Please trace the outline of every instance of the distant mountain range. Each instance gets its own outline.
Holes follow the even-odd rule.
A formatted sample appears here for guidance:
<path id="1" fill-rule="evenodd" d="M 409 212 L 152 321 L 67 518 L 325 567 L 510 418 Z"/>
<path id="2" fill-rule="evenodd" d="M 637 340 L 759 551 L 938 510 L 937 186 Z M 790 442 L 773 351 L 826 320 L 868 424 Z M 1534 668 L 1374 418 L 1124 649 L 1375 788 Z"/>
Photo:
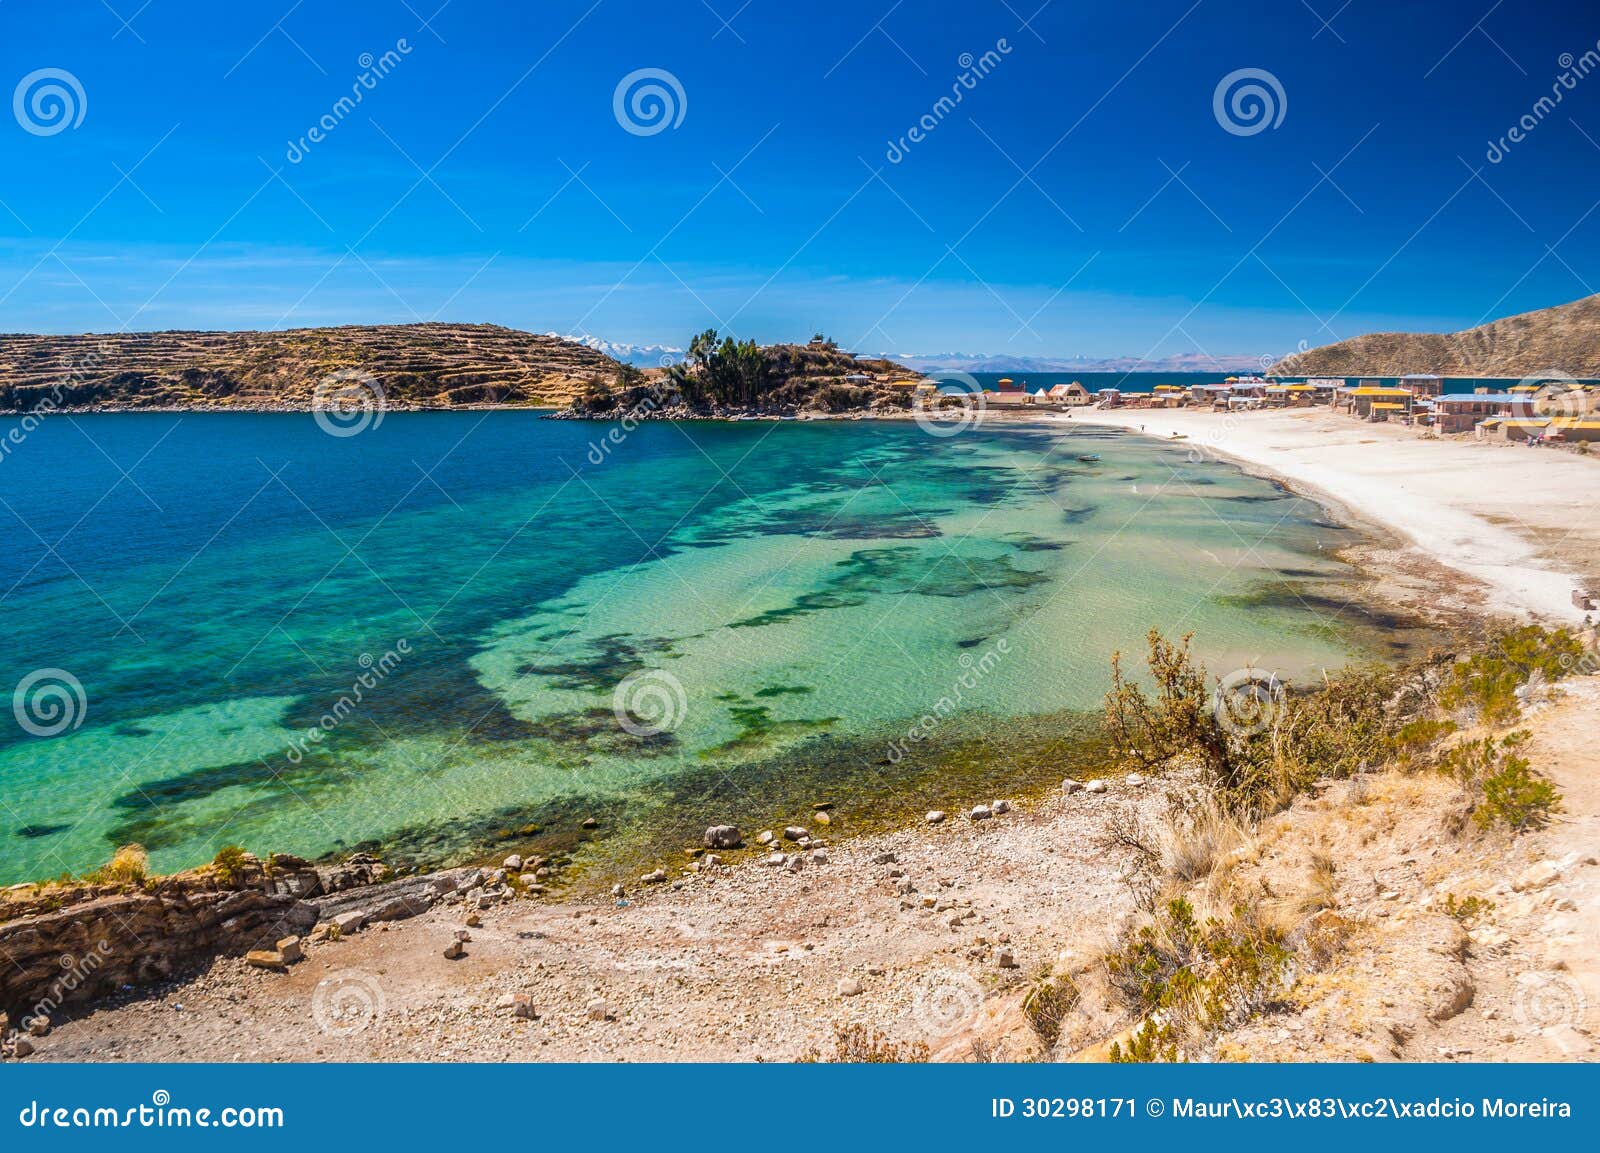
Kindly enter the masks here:
<path id="1" fill-rule="evenodd" d="M 561 336 L 552 332 L 547 335 L 583 345 L 615 360 L 642 368 L 663 367 L 683 361 L 685 350 L 677 347 L 654 344 L 642 345 L 623 342 L 614 342 L 586 334 Z"/>
<path id="2" fill-rule="evenodd" d="M 1016 372 L 1259 372 L 1263 366 L 1260 358 L 1246 355 L 1222 356 L 1188 353 L 1156 359 L 1129 357 L 1103 358 L 1073 357 L 1031 357 L 999 354 L 936 353 L 932 354 L 893 354 L 894 360 L 923 372 L 947 371 L 973 373 Z"/>
<path id="3" fill-rule="evenodd" d="M 1413 373 L 1430 373 L 1444 376 L 1501 378 L 1600 377 L 1600 294 L 1569 303 L 1508 317 L 1452 334 L 1379 333 L 1366 335 L 1286 357 L 1269 370 L 1276 376 L 1359 376 L 1390 377 Z"/>

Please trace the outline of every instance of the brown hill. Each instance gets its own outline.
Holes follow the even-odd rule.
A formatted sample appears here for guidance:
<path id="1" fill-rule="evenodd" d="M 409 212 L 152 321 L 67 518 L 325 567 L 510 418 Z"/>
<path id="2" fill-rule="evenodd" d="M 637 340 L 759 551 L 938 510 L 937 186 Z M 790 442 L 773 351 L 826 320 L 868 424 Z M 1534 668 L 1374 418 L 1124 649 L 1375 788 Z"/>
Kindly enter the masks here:
<path id="1" fill-rule="evenodd" d="M 1600 294 L 1566 304 L 1517 315 L 1452 334 L 1375 333 L 1340 342 L 1284 358 L 1267 371 L 1274 376 L 1397 376 L 1409 373 L 1431 373 L 1446 376 L 1513 378 L 1567 376 L 1586 378 L 1600 376 Z"/>
<path id="2" fill-rule="evenodd" d="M 332 374 L 377 380 L 388 406 L 403 409 L 567 404 L 592 377 L 611 378 L 618 364 L 599 352 L 573 342 L 493 325 L 423 323 L 236 332 L 177 331 L 70 336 L 0 335 L 0 411 L 31 411 L 39 406 L 78 409 L 184 408 L 197 409 L 310 409 L 319 386 Z"/>

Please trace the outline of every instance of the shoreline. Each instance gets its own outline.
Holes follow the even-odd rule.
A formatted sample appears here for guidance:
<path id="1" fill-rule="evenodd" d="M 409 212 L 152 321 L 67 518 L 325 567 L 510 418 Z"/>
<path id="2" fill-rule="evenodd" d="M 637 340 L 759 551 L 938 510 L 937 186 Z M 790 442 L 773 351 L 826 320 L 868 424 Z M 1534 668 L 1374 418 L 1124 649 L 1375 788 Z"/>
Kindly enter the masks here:
<path id="1" fill-rule="evenodd" d="M 1095 410 L 1048 423 L 1108 427 L 1228 460 L 1320 503 L 1346 523 L 1375 525 L 1402 541 L 1403 562 L 1425 561 L 1472 583 L 1470 589 L 1435 590 L 1433 605 L 1455 603 L 1486 616 L 1510 616 L 1570 625 L 1583 623 L 1586 614 L 1572 602 L 1573 591 L 1590 587 L 1600 566 L 1600 525 L 1594 524 L 1592 510 L 1600 504 L 1600 464 L 1567 454 L 1543 453 L 1521 446 L 1420 439 L 1410 432 L 1362 422 L 1318 409 L 1237 414 L 1188 410 Z"/>

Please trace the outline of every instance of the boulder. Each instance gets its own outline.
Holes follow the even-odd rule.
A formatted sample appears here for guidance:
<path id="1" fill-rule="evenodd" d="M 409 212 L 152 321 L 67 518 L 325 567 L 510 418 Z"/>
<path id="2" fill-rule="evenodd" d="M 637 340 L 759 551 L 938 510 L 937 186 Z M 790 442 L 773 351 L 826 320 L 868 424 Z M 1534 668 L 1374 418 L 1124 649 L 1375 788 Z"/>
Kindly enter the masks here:
<path id="1" fill-rule="evenodd" d="M 251 967 L 270 970 L 278 970 L 285 967 L 285 960 L 282 954 L 275 950 L 252 950 L 246 953 L 245 960 Z"/>
<path id="2" fill-rule="evenodd" d="M 736 826 L 728 825 L 714 825 L 706 829 L 704 836 L 704 844 L 706 848 L 727 850 L 740 848 L 742 844 L 742 837 L 740 831 Z"/>
<path id="3" fill-rule="evenodd" d="M 301 939 L 297 936 L 291 936 L 279 940 L 276 944 L 276 951 L 282 956 L 284 964 L 293 964 L 302 960 L 304 955 Z"/>

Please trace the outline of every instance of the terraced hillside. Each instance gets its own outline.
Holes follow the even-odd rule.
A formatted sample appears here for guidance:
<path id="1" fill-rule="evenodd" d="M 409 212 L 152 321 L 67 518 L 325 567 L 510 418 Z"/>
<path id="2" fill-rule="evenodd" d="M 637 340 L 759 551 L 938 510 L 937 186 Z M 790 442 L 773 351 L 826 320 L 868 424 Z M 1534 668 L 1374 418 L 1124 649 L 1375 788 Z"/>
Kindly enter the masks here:
<path id="1" fill-rule="evenodd" d="M 1463 331 L 1446 334 L 1377 333 L 1365 335 L 1287 357 L 1268 369 L 1272 376 L 1396 376 L 1408 373 L 1432 373 L 1446 376 L 1510 378 L 1564 376 L 1588 378 L 1600 375 L 1600 294 L 1569 303 L 1509 317 Z"/>
<path id="2" fill-rule="evenodd" d="M 178 331 L 74 336 L 0 335 L 0 411 L 31 411 L 42 405 L 54 409 L 107 410 L 148 408 L 308 410 L 349 381 L 377 382 L 387 406 L 398 409 L 568 404 L 592 378 L 611 379 L 618 363 L 601 353 L 571 341 L 493 325 L 423 323 L 235 332 Z"/>

